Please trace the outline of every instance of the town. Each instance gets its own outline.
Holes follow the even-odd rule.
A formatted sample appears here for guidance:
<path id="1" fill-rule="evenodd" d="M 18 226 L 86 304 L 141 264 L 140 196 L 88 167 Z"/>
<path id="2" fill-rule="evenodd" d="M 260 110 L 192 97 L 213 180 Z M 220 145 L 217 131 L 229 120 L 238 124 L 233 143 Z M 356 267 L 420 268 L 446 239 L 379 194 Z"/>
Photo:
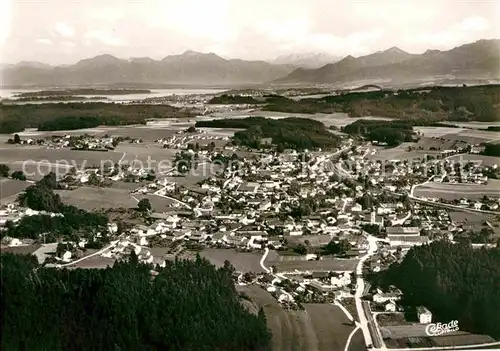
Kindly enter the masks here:
<path id="1" fill-rule="evenodd" d="M 267 291 L 284 310 L 300 311 L 315 303 L 337 306 L 354 327 L 351 337 L 360 329 L 366 346 L 373 349 L 397 348 L 406 345 L 407 335 L 413 335 L 426 346 L 438 341 L 425 335 L 425 326 L 432 321 L 432 311 L 426 306 L 413 307 L 399 304 L 404 294 L 396 287 L 373 286 L 370 276 L 401 262 L 412 247 L 443 240 L 454 243 L 469 242 L 475 247 L 495 247 L 498 243 L 498 222 L 500 198 L 493 194 L 474 197 L 454 198 L 420 195 L 419 189 L 439 184 L 449 184 L 458 187 L 484 187 L 497 181 L 498 165 L 462 160 L 463 155 L 474 155 L 469 148 L 458 147 L 412 159 L 380 159 L 380 144 L 342 134 L 338 147 L 327 150 L 302 150 L 288 149 L 278 152 L 268 145 L 259 150 L 234 143 L 230 135 L 235 132 L 179 124 L 177 130 L 167 137 L 146 141 L 139 137 L 113 136 L 112 131 L 105 134 L 52 135 L 42 138 L 19 139 L 18 144 L 35 145 L 44 149 L 77 152 L 93 152 L 101 157 L 118 150 L 171 150 L 172 159 L 168 166 L 146 164 L 140 159 L 121 159 L 98 166 L 57 168 L 57 185 L 54 190 L 64 198 L 81 205 L 80 197 L 102 192 L 111 204 L 106 212 L 113 220 L 99 232 L 91 232 L 75 241 L 68 237 L 49 243 L 55 236 L 11 237 L 29 216 L 65 217 L 63 213 L 34 210 L 15 201 L 3 204 L 0 213 L 4 234 L 2 241 L 6 251 L 34 248 L 33 254 L 46 266 L 76 268 L 103 268 L 121 260 L 135 259 L 152 267 L 165 267 L 165 262 L 180 259 L 192 260 L 199 254 L 218 265 L 233 265 L 233 279 L 240 294 L 259 299 L 258 288 Z M 121 196 L 132 198 L 137 208 L 127 209 L 111 199 L 119 188 Z M 471 333 L 468 338 L 471 345 L 495 343 L 492 337 Z M 34 184 L 56 175 L 50 173 Z M 465 339 L 459 332 L 457 338 Z"/>

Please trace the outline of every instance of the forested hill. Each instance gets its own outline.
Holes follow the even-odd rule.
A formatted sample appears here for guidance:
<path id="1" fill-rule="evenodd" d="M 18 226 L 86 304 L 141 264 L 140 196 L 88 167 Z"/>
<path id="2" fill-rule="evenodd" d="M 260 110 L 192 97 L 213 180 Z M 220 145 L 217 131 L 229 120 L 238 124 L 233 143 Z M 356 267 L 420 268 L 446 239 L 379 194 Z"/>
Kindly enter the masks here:
<path id="1" fill-rule="evenodd" d="M 405 119 L 423 119 L 431 121 L 480 121 L 487 122 L 500 120 L 500 85 L 486 85 L 482 86 L 460 87 L 430 87 L 397 91 L 387 90 L 368 92 L 355 92 L 337 95 L 333 95 L 317 98 L 305 98 L 298 101 L 284 98 L 275 100 L 265 106 L 264 110 L 292 113 L 324 113 L 343 112 L 352 117 L 376 116 Z"/>
<path id="2" fill-rule="evenodd" d="M 414 306 L 423 305 L 431 310 L 435 321 L 447 322 L 457 319 L 461 330 L 489 335 L 500 339 L 500 248 L 488 249 L 474 249 L 468 244 L 453 244 L 449 242 L 439 241 L 431 244 L 412 248 L 405 257 L 401 264 L 395 264 L 386 271 L 381 272 L 375 276 L 374 283 L 384 286 L 394 285 L 402 290 L 404 294 L 403 302 Z"/>
<path id="3" fill-rule="evenodd" d="M 217 269 L 207 261 L 198 257 L 195 261 L 181 261 L 171 262 L 164 268 L 157 268 L 158 275 L 153 279 L 149 266 L 137 263 L 137 259 L 134 255 L 129 262 L 116 263 L 112 269 L 81 269 L 71 270 L 39 267 L 35 257 L 1 254 L 1 350 L 7 350 L 193 350 L 267 350 L 271 336 L 266 326 L 265 316 L 261 310 L 258 317 L 247 312 L 239 301 L 231 277 L 232 270 L 230 265 Z"/>
<path id="4" fill-rule="evenodd" d="M 55 103 L 33 104 L 0 104 L 0 133 L 16 133 L 22 131 L 26 128 L 39 128 L 43 130 L 61 130 L 94 127 L 100 125 L 119 125 L 146 124 L 147 119 L 160 118 L 179 118 L 192 116 L 189 111 L 168 105 L 129 104 L 94 102 L 86 103 Z"/>
<path id="5" fill-rule="evenodd" d="M 337 147 L 340 143 L 339 137 L 329 132 L 323 123 L 315 120 L 304 118 L 293 118 L 275 119 L 260 117 L 250 117 L 246 118 L 226 119 L 220 119 L 205 121 L 198 121 L 195 127 L 228 128 L 245 128 L 245 130 L 236 132 L 233 138 L 235 144 L 243 145 L 253 148 L 259 148 L 269 144 L 265 139 L 271 139 L 271 143 L 277 146 L 278 150 L 290 149 L 303 150 L 307 149 L 311 150 L 320 148 L 325 149 L 329 149 Z"/>

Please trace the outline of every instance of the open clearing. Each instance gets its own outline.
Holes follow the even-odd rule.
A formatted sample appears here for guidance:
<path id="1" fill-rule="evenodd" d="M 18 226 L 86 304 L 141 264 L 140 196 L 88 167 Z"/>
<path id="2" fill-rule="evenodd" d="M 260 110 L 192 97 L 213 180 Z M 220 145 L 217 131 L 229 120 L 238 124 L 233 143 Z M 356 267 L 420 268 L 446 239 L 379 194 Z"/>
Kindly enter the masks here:
<path id="1" fill-rule="evenodd" d="M 124 208 L 131 208 L 136 207 L 137 203 L 130 195 L 128 190 L 109 188 L 87 187 L 80 187 L 73 190 L 67 190 L 57 191 L 64 203 L 88 210 L 115 208 L 123 207 Z"/>
<path id="2" fill-rule="evenodd" d="M 236 286 L 238 291 L 246 293 L 249 297 L 259 308 L 263 307 L 266 314 L 268 326 L 273 334 L 272 343 L 272 349 L 276 351 L 289 350 L 311 351 L 315 350 L 326 351 L 343 351 L 348 337 L 354 328 L 343 312 L 337 306 L 330 304 L 304 304 L 305 311 L 292 311 L 283 309 L 279 303 L 266 291 L 256 285 Z M 350 350 L 355 351 L 365 350 L 363 334 L 353 337 L 353 344 Z"/>
<path id="3" fill-rule="evenodd" d="M 334 271 L 343 272 L 348 271 L 350 272 L 355 270 L 358 260 L 352 259 L 325 259 L 323 260 L 315 260 L 311 261 L 299 260 L 290 260 L 272 261 L 266 262 L 266 265 L 269 266 L 273 265 L 277 267 L 278 272 L 286 272 L 301 271 L 299 272 L 309 271 L 313 272 L 314 271 Z"/>
<path id="4" fill-rule="evenodd" d="M 267 324 L 272 333 L 272 350 L 276 351 L 287 350 L 301 350 L 306 351 L 319 350 L 316 338 L 310 318 L 306 311 L 290 311 L 283 309 L 281 305 L 266 291 L 259 286 L 253 285 L 247 286 L 236 286 L 238 291 L 246 293 L 249 297 L 259 308 L 263 307 L 267 320 Z"/>
<path id="5" fill-rule="evenodd" d="M 369 159 L 376 160 L 409 160 L 417 158 L 421 158 L 430 153 L 425 150 L 420 150 L 408 151 L 408 147 L 415 147 L 416 143 L 404 143 L 396 147 L 390 148 L 378 148 L 376 154 L 370 154 L 366 157 Z"/>
<path id="6" fill-rule="evenodd" d="M 286 238 L 290 246 L 301 244 L 305 245 L 306 243 L 304 242 L 308 241 L 308 244 L 312 247 L 320 247 L 324 245 L 327 245 L 332 239 L 333 238 L 329 235 L 309 235 L 305 236 L 291 236 Z"/>
<path id="7" fill-rule="evenodd" d="M 452 221 L 459 224 L 463 224 L 465 223 L 471 225 L 480 225 L 487 221 L 492 222 L 495 220 L 493 215 L 475 212 L 475 213 L 470 212 L 456 211 L 449 211 L 449 215 Z"/>
<path id="8" fill-rule="evenodd" d="M 18 194 L 22 192 L 31 185 L 30 183 L 23 181 L 11 179 L 4 178 L 0 180 L 0 199 L 2 204 L 9 202 L 16 199 Z"/>
<path id="9" fill-rule="evenodd" d="M 361 329 L 358 329 L 354 334 L 351 340 L 348 351 L 366 351 L 366 348 L 363 334 Z"/>
<path id="10" fill-rule="evenodd" d="M 81 208 L 88 210 L 122 208 L 135 208 L 138 201 L 135 200 L 130 193 L 130 190 L 119 188 L 110 188 L 88 187 L 83 186 L 72 190 L 61 190 L 56 192 L 60 195 L 63 202 Z M 149 198 L 153 211 L 158 212 L 164 212 L 171 209 L 172 200 L 158 196 L 147 194 L 149 195 L 134 194 L 133 196 L 138 200 Z"/>
<path id="11" fill-rule="evenodd" d="M 496 198 L 500 197 L 500 180 L 492 179 L 486 184 L 464 184 L 436 183 L 432 182 L 421 185 L 415 188 L 415 196 L 420 197 L 434 198 L 435 197 L 451 200 L 465 198 L 472 200 L 476 200 L 481 198 L 485 195 Z"/>
<path id="12" fill-rule="evenodd" d="M 7 246 L 1 246 L 0 251 L 3 253 L 10 253 L 24 255 L 31 255 L 41 247 L 41 244 L 35 244 L 31 245 L 26 245 L 9 247 Z"/>
<path id="13" fill-rule="evenodd" d="M 448 127 L 414 127 L 414 130 L 418 132 L 422 135 L 426 137 L 430 137 L 441 138 L 445 140 L 450 140 L 466 142 L 476 144 L 483 142 L 496 140 L 500 140 L 500 132 L 468 129 Z"/>
<path id="14" fill-rule="evenodd" d="M 224 265 L 224 261 L 227 260 L 234 266 L 236 270 L 243 272 L 252 272 L 259 273 L 264 271 L 260 265 L 260 260 L 263 254 L 253 253 L 246 253 L 238 252 L 232 249 L 215 249 L 209 248 L 200 252 L 200 256 L 206 258 L 213 264 L 218 267 L 222 267 Z"/>
<path id="15" fill-rule="evenodd" d="M 68 266 L 68 268 L 73 269 L 79 268 L 92 269 L 103 269 L 108 267 L 112 267 L 116 260 L 111 258 L 106 258 L 99 255 L 96 255 L 72 265 Z"/>
<path id="16" fill-rule="evenodd" d="M 304 306 L 311 319 L 313 327 L 318 343 L 319 350 L 344 350 L 345 345 L 348 337 L 354 328 L 352 324 L 339 307 L 331 304 L 304 304 Z"/>

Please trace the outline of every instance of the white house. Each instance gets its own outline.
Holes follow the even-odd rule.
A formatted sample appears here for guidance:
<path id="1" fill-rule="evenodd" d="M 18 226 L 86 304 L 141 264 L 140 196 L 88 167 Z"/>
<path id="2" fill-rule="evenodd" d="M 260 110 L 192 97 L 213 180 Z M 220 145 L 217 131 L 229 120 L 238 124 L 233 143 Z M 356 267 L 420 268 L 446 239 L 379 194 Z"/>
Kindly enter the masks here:
<path id="1" fill-rule="evenodd" d="M 71 260 L 72 254 L 70 251 L 66 251 L 62 256 L 62 261 L 67 262 L 69 262 Z"/>
<path id="2" fill-rule="evenodd" d="M 423 324 L 427 324 L 432 322 L 432 314 L 427 308 L 423 306 L 419 306 L 418 308 L 417 306 L 417 315 L 420 323 Z"/>
<path id="3" fill-rule="evenodd" d="M 402 293 L 399 291 L 395 291 L 397 292 L 387 293 L 379 292 L 373 295 L 373 301 L 377 303 L 384 303 L 390 301 L 396 301 L 401 299 L 401 297 Z"/>
<path id="4" fill-rule="evenodd" d="M 395 312 L 396 310 L 396 306 L 395 302 L 392 301 L 390 302 L 385 305 L 385 311 L 390 312 Z"/>

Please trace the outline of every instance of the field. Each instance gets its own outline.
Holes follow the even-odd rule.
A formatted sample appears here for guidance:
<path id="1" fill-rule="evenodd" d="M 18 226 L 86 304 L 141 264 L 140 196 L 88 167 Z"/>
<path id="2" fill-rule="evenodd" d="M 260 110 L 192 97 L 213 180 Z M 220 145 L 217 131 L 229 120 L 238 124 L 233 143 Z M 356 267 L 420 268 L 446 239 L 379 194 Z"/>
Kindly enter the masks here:
<path id="1" fill-rule="evenodd" d="M 366 348 L 363 334 L 361 329 L 358 329 L 354 334 L 351 340 L 348 351 L 366 351 Z"/>
<path id="2" fill-rule="evenodd" d="M 500 140 L 500 132 L 496 132 L 480 130 L 466 129 L 462 128 L 442 127 L 414 127 L 414 130 L 418 132 L 423 136 L 433 138 L 437 138 L 450 141 L 459 141 L 474 144 L 478 144 L 484 142 L 496 140 Z"/>
<path id="3" fill-rule="evenodd" d="M 313 327 L 318 343 L 319 350 L 343 350 L 347 341 L 348 336 L 352 332 L 353 328 L 352 324 L 339 307 L 331 304 L 304 304 L 304 306 L 311 319 Z"/>
<path id="4" fill-rule="evenodd" d="M 425 150 L 417 150 L 409 151 L 408 148 L 411 147 L 415 148 L 417 144 L 415 143 L 403 143 L 397 147 L 389 148 L 374 148 L 378 151 L 374 154 L 370 154 L 366 157 L 369 159 L 376 160 L 409 160 L 417 158 L 421 158 L 430 153 Z"/>
<path id="5" fill-rule="evenodd" d="M 213 249 L 209 248 L 200 252 L 200 256 L 206 258 L 213 264 L 218 267 L 224 266 L 224 261 L 227 260 L 234 266 L 237 271 L 246 272 L 253 272 L 257 273 L 264 272 L 263 268 L 260 265 L 261 254 L 251 253 L 246 253 L 238 252 L 232 249 Z"/>
<path id="6" fill-rule="evenodd" d="M 283 309 L 279 303 L 267 292 L 260 287 L 255 285 L 248 286 L 237 286 L 238 291 L 246 293 L 257 306 L 263 307 L 266 314 L 268 326 L 273 334 L 272 345 L 272 349 L 278 351 L 285 350 L 312 351 L 310 350 L 331 351 L 340 351 L 344 350 L 348 336 L 353 329 L 351 323 L 340 309 L 336 306 L 329 304 L 304 304 L 305 311 L 291 311 Z M 356 342 L 350 350 L 355 351 L 364 350 L 364 347 L 360 349 L 359 337 L 356 337 Z"/>
<path id="7" fill-rule="evenodd" d="M 131 165 L 136 168 L 152 168 L 156 170 L 165 171 L 172 169 L 173 165 L 173 159 L 178 150 L 170 149 L 164 149 L 158 145 L 154 144 L 136 144 L 122 143 L 114 150 L 105 152 L 93 151 L 79 151 L 67 149 L 48 149 L 37 147 L 5 147 L 0 149 L 2 157 L 1 161 L 10 167 L 11 171 L 22 170 L 26 175 L 28 179 L 37 180 L 41 179 L 44 175 L 52 171 L 61 176 L 65 174 L 73 167 L 80 170 L 86 167 L 96 167 L 100 169 L 106 169 L 119 162 L 123 165 Z"/>
<path id="8" fill-rule="evenodd" d="M 313 247 L 319 247 L 328 244 L 332 239 L 333 238 L 329 235 L 316 235 L 312 236 L 308 235 L 309 236 L 291 236 L 286 239 L 291 246 L 299 244 L 304 244 L 305 246 L 305 241 L 308 241 L 310 246 Z"/>
<path id="9" fill-rule="evenodd" d="M 143 195 L 135 194 L 137 195 L 133 195 L 139 200 L 145 198 L 149 199 L 151 205 L 154 212 L 165 212 L 172 209 L 171 205 L 175 202 L 174 201 L 170 199 L 161 197 L 159 196 L 149 194 L 147 195 Z"/>
<path id="10" fill-rule="evenodd" d="M 38 180 L 46 174 L 52 171 L 62 175 L 66 173 L 71 166 L 81 167 L 85 165 L 89 167 L 95 165 L 99 167 L 102 161 L 106 166 L 111 166 L 123 157 L 123 152 L 107 151 L 109 152 L 85 151 L 77 151 L 66 149 L 45 149 L 37 147 L 23 148 L 11 148 L 0 149 L 2 157 L 2 162 L 6 164 L 13 170 L 23 170 L 28 178 Z"/>
<path id="11" fill-rule="evenodd" d="M 475 213 L 459 211 L 448 211 L 449 214 L 452 221 L 459 224 L 478 225 L 482 225 L 486 221 L 492 222 L 495 221 L 494 215 L 490 215 L 482 213 Z"/>
<path id="12" fill-rule="evenodd" d="M 113 266 L 115 259 L 101 257 L 100 255 L 96 255 L 72 265 L 68 266 L 68 268 L 72 269 L 83 268 L 87 269 L 91 269 L 95 268 L 102 269 Z M 86 251 L 85 255 L 89 255 L 91 253 L 87 252 Z"/>
<path id="13" fill-rule="evenodd" d="M 443 138 L 451 138 L 473 144 L 478 144 L 484 142 L 492 141 L 496 141 L 500 140 L 500 132 L 489 131 L 475 130 L 466 129 L 466 130 L 461 131 L 457 134 L 451 136 L 449 135 L 444 135 Z"/>
<path id="14" fill-rule="evenodd" d="M 32 254 L 42 246 L 39 244 L 33 244 L 34 245 L 13 246 L 15 247 L 2 246 L 0 249 L 1 253 L 10 253 L 24 255 L 28 255 Z"/>
<path id="15" fill-rule="evenodd" d="M 136 207 L 137 203 L 130 195 L 129 191 L 121 189 L 90 187 L 80 187 L 73 190 L 67 190 L 57 191 L 64 203 L 88 210 L 115 208 L 123 207 L 124 208 L 131 208 Z"/>
<path id="16" fill-rule="evenodd" d="M 468 184 L 433 183 L 433 182 L 416 187 L 414 195 L 418 197 L 424 197 L 431 198 L 435 197 L 442 198 L 446 200 L 451 200 L 465 198 L 472 200 L 476 200 L 480 199 L 485 195 L 495 198 L 500 197 L 500 181 L 492 178 L 486 185 Z"/>
<path id="17" fill-rule="evenodd" d="M 0 179 L 0 199 L 2 205 L 16 200 L 18 194 L 22 192 L 32 184 L 24 181 L 9 179 L 3 178 L 5 179 Z"/>
<path id="18" fill-rule="evenodd" d="M 278 272 L 305 271 L 354 271 L 359 260 L 351 259 L 325 259 L 323 260 L 317 260 L 312 261 L 296 260 L 270 261 L 266 261 L 266 266 L 271 266 L 273 265 L 277 268 Z"/>

